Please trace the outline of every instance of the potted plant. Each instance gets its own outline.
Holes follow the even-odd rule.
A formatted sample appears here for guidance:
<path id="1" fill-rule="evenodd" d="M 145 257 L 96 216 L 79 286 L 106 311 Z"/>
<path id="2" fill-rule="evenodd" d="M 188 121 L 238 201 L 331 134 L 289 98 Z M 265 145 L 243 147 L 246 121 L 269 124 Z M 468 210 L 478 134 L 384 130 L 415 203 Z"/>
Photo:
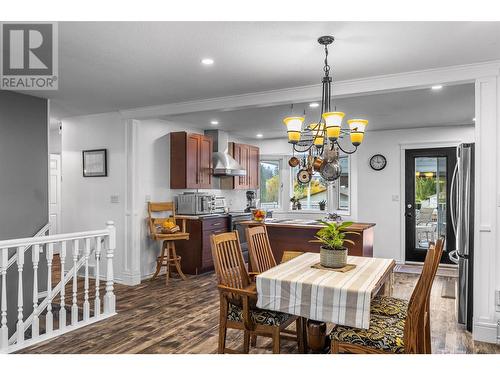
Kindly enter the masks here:
<path id="1" fill-rule="evenodd" d="M 326 200 L 322 200 L 319 202 L 319 206 L 320 210 L 324 211 L 326 207 Z"/>
<path id="2" fill-rule="evenodd" d="M 297 203 L 300 201 L 294 196 L 293 195 L 290 199 L 290 201 L 292 204 L 292 210 L 296 210 L 297 208 Z"/>
<path id="3" fill-rule="evenodd" d="M 342 231 L 354 223 L 350 222 L 346 222 L 342 223 L 321 221 L 325 226 L 316 233 L 316 240 L 312 240 L 309 242 L 315 242 L 323 244 L 320 249 L 320 264 L 325 267 L 332 268 L 339 268 L 344 267 L 347 263 L 347 255 L 348 249 L 343 245 L 346 242 L 354 245 L 354 242 L 344 237 L 348 234 L 354 234 L 359 235 L 359 233 L 350 231 Z"/>

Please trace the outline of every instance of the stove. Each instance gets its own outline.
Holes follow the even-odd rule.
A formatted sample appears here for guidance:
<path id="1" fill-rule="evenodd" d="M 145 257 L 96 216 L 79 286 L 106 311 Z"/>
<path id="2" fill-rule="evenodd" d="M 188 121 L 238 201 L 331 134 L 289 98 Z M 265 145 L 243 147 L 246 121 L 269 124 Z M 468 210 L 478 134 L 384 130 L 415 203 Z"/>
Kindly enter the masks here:
<path id="1" fill-rule="evenodd" d="M 240 222 L 250 220 L 252 219 L 252 214 L 247 212 L 239 211 L 228 212 L 229 222 L 229 227 L 231 231 L 237 230 L 238 234 L 241 248 L 245 261 L 248 262 L 248 246 L 246 237 L 245 226 L 239 224 Z"/>

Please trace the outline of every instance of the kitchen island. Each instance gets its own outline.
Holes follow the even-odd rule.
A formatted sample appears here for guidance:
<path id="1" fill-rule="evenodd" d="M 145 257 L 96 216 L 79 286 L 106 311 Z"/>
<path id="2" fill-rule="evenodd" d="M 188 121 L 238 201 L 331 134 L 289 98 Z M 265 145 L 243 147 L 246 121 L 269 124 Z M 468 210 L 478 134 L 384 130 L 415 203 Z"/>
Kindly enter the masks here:
<path id="1" fill-rule="evenodd" d="M 315 220 L 289 219 L 267 219 L 263 222 L 249 221 L 244 221 L 239 224 L 248 226 L 265 225 L 267 230 L 271 246 L 275 259 L 279 262 L 281 259 L 284 251 L 293 251 L 314 252 L 318 253 L 320 249 L 320 244 L 308 242 L 314 240 L 317 232 L 324 225 Z M 357 235 L 353 234 L 347 234 L 345 238 L 353 241 L 354 245 L 345 242 L 349 255 L 371 257 L 373 257 L 374 223 L 354 223 L 344 230 L 358 233 Z"/>

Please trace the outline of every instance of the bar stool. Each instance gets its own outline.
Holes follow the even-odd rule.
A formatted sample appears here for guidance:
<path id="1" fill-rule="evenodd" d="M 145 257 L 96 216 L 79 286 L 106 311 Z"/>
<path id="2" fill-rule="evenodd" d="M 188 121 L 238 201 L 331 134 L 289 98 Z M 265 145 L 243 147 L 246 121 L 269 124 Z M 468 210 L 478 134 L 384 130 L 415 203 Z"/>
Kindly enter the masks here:
<path id="1" fill-rule="evenodd" d="M 160 254 L 157 258 L 156 270 L 150 281 L 154 280 L 158 275 L 162 267 L 167 267 L 166 278 L 166 284 L 168 285 L 171 269 L 171 267 L 175 267 L 176 271 L 183 280 L 187 279 L 181 268 L 181 256 L 176 255 L 175 241 L 180 240 L 189 240 L 189 233 L 186 232 L 186 219 L 182 219 L 181 231 L 173 233 L 161 233 L 157 227 L 160 226 L 165 222 L 169 221 L 176 225 L 177 225 L 175 214 L 175 206 L 174 202 L 148 202 L 148 219 L 150 234 L 153 240 L 162 241 L 162 246 Z M 154 218 L 152 213 L 159 213 L 157 212 L 170 213 L 170 217 Z"/>

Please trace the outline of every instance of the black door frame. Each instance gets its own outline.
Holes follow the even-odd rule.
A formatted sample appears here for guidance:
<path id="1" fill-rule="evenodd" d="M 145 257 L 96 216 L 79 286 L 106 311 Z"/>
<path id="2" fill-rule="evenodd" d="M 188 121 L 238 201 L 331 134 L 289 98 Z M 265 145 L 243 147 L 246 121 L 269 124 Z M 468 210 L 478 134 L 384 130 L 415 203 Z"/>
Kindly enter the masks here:
<path id="1" fill-rule="evenodd" d="M 441 263 L 451 263 L 448 256 L 448 251 L 454 249 L 455 245 L 455 236 L 451 222 L 450 197 L 452 177 L 455 166 L 457 161 L 456 156 L 456 147 L 439 147 L 441 148 L 409 149 L 405 149 L 405 261 L 413 261 L 422 262 L 424 261 L 427 250 L 418 250 L 415 245 L 416 232 L 415 197 L 415 165 L 414 161 L 415 157 L 447 157 L 447 175 L 446 214 L 446 239 L 445 246 L 441 260 Z"/>

